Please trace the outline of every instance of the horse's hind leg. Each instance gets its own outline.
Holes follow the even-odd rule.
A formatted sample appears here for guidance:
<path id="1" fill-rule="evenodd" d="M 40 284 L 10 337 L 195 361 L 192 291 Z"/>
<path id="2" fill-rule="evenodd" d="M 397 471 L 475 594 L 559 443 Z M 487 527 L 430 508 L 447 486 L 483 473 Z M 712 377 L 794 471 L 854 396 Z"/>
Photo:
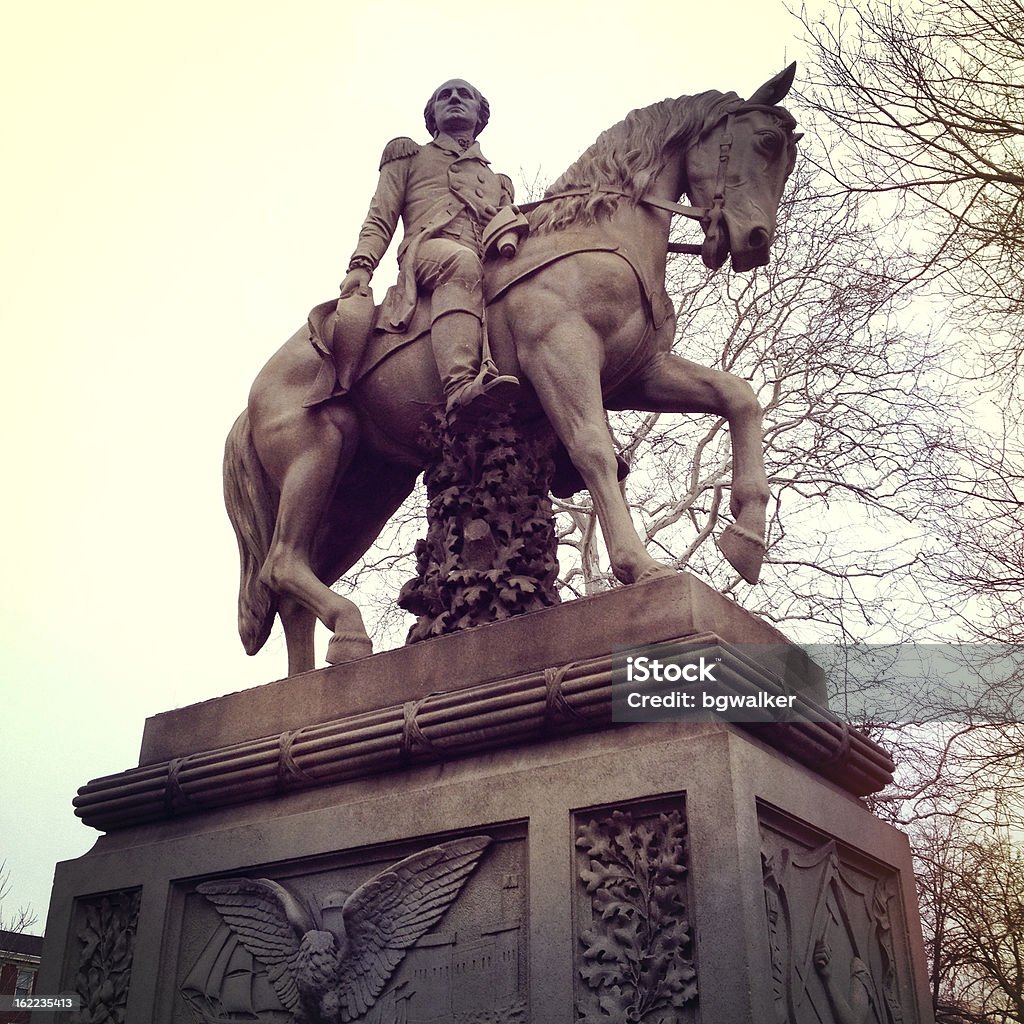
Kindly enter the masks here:
<path id="1" fill-rule="evenodd" d="M 282 596 L 278 602 L 278 612 L 283 626 L 287 651 L 289 676 L 313 670 L 315 666 L 314 636 L 316 617 L 306 606 L 290 597 Z"/>
<path id="2" fill-rule="evenodd" d="M 750 583 L 757 583 L 765 551 L 764 539 L 769 492 L 763 457 L 762 411 L 755 394 L 748 382 L 727 372 L 703 366 L 672 353 L 662 352 L 656 355 L 639 379 L 617 396 L 611 407 L 660 412 L 716 414 L 725 417 L 729 425 L 733 456 L 730 508 L 736 522 L 725 529 L 718 543 L 723 553 L 736 570 Z"/>
<path id="3" fill-rule="evenodd" d="M 352 459 L 358 439 L 358 423 L 352 410 L 342 403 L 328 403 L 313 409 L 291 408 L 273 414 L 269 409 L 252 416 L 254 441 L 265 469 L 278 485 L 280 494 L 274 533 L 260 576 L 264 583 L 283 598 L 289 598 L 310 610 L 334 635 L 333 656 L 338 662 L 370 654 L 372 649 L 357 606 L 332 590 L 312 571 L 312 549 L 325 512 L 341 478 Z M 306 665 L 306 654 L 296 647 L 296 663 Z"/>

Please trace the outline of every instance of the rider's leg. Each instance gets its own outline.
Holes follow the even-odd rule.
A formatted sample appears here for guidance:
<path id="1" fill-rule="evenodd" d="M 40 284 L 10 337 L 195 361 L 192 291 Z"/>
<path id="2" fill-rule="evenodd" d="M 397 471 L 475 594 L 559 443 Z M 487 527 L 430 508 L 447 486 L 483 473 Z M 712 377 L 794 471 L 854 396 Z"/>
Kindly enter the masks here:
<path id="1" fill-rule="evenodd" d="M 444 389 L 448 412 L 464 407 L 485 394 L 493 399 L 502 398 L 519 384 L 515 377 L 498 375 L 495 366 L 483 358 L 483 279 L 480 258 L 470 249 L 451 239 L 430 239 L 420 244 L 416 258 L 415 271 L 418 284 L 431 292 L 432 348 Z"/>

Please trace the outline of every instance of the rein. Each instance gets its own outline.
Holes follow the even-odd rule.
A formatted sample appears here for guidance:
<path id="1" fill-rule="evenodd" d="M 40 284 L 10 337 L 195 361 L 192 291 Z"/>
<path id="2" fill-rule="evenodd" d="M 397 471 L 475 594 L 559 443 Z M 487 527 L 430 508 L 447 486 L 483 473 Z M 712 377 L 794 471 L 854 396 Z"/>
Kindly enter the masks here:
<path id="1" fill-rule="evenodd" d="M 624 191 L 603 187 L 594 188 L 589 186 L 569 190 L 546 196 L 531 202 L 517 205 L 521 212 L 529 212 L 545 203 L 564 198 L 588 195 L 604 194 L 617 196 L 633 200 L 635 198 Z M 636 201 L 642 204 L 658 208 L 696 220 L 706 219 L 711 212 L 710 208 L 689 206 L 652 197 L 645 196 Z"/>
<path id="2" fill-rule="evenodd" d="M 724 132 L 720 145 L 719 162 L 715 190 L 710 207 L 696 207 L 648 196 L 637 198 L 623 191 L 604 187 L 581 187 L 546 196 L 517 207 L 524 212 L 529 212 L 548 202 L 564 198 L 602 194 L 613 195 L 702 222 L 705 226 L 706 239 L 719 232 L 724 215 L 726 176 L 733 142 L 732 121 L 734 115 L 750 110 L 763 109 L 760 104 L 742 105 L 726 113 L 700 136 L 703 137 L 724 121 Z M 682 253 L 692 255 L 702 255 L 703 245 L 669 242 L 667 248 L 668 253 Z"/>

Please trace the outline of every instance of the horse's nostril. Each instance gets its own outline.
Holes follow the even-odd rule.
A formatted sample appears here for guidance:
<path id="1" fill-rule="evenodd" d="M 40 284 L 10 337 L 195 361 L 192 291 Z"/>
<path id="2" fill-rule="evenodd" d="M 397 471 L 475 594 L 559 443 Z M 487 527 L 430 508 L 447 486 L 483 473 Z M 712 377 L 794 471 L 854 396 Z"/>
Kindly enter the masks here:
<path id="1" fill-rule="evenodd" d="M 766 247 L 770 241 L 769 233 L 762 227 L 755 227 L 750 232 L 748 237 L 750 248 L 759 249 Z"/>

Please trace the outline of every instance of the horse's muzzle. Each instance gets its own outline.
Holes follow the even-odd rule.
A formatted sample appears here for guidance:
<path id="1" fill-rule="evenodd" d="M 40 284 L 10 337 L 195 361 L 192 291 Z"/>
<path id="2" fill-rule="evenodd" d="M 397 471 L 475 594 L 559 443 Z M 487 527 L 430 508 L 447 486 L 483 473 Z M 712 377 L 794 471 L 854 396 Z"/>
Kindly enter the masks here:
<path id="1" fill-rule="evenodd" d="M 702 261 L 707 268 L 713 271 L 720 269 L 729 255 L 729 236 L 725 218 L 720 215 L 712 218 L 705 231 L 705 237 L 701 249 Z"/>
<path id="2" fill-rule="evenodd" d="M 771 232 L 765 227 L 759 225 L 749 229 L 743 236 L 735 230 L 732 234 L 733 243 L 731 253 L 733 271 L 740 273 L 748 272 L 758 267 L 767 265 L 770 258 L 770 248 L 773 236 Z"/>

